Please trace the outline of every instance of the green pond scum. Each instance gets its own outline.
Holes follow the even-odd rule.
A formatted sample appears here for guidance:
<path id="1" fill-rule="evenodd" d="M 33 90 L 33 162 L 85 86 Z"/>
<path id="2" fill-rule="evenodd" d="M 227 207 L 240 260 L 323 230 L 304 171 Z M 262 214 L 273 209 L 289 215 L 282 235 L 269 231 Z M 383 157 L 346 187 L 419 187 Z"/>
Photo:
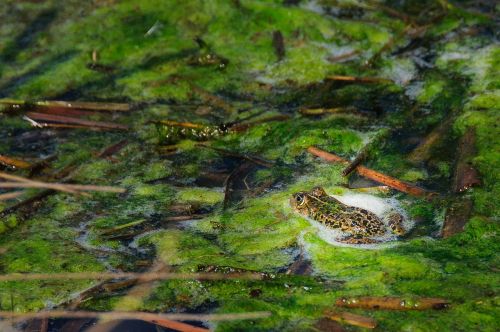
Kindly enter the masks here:
<path id="1" fill-rule="evenodd" d="M 157 0 L 35 1 L 2 0 L 0 16 L 0 172 L 43 182 L 121 187 L 125 193 L 91 192 L 81 195 L 38 188 L 3 188 L 0 181 L 0 275 L 39 273 L 147 272 L 159 264 L 172 273 L 261 273 L 263 280 L 161 280 L 137 286 L 126 285 L 97 288 L 104 280 L 63 280 L 0 281 L 0 311 L 21 313 L 68 309 L 84 294 L 73 309 L 95 311 L 139 311 L 161 313 L 229 314 L 262 311 L 271 313 L 267 318 L 199 323 L 214 331 L 327 331 L 320 323 L 330 309 L 372 318 L 378 323 L 374 331 L 499 331 L 500 240 L 498 236 L 500 211 L 500 57 L 498 15 L 500 8 L 495 2 L 447 0 L 403 1 L 304 0 L 164 1 Z M 386 243 L 369 246 L 332 244 L 314 222 L 293 211 L 289 203 L 292 194 L 321 186 L 330 195 L 373 202 L 373 210 L 398 208 L 413 225 L 406 234 Z M 311 145 L 351 161 L 366 146 L 362 165 L 436 193 L 431 198 L 415 197 L 359 176 L 355 171 L 347 177 L 341 175 L 346 165 L 329 163 L 306 152 Z M 384 310 L 334 307 L 337 299 L 363 297 L 398 297 L 409 303 L 424 298 L 443 298 L 451 304 L 442 310 Z M 44 99 L 128 104 L 131 110 L 113 112 L 28 105 Z M 363 327 L 331 321 L 334 331 L 363 331 Z M 0 319 L 0 330 L 12 327 L 24 332 L 25 324 Z M 31 163 L 30 169 L 14 168 L 4 156 Z M 61 331 L 62 321 L 50 318 L 48 332 Z M 121 124 L 120 130 L 102 129 L 103 124 Z M 309 114 L 305 109 L 345 110 Z M 1 195 L 22 190 L 18 197 L 7 199 Z M 452 189 L 465 180 L 463 191 Z M 6 99 L 27 101 L 20 106 Z M 158 124 L 176 123 L 175 128 Z M 462 209 L 458 216 L 451 207 Z"/>

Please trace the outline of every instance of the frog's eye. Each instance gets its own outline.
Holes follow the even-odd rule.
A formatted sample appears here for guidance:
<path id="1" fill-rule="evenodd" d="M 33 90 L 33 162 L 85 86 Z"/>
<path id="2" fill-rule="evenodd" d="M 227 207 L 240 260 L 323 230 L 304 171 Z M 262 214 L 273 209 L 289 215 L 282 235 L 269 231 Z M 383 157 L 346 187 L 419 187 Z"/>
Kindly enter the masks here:
<path id="1" fill-rule="evenodd" d="M 304 204 L 304 195 L 302 194 L 297 194 L 295 197 L 296 202 L 299 206 L 303 204 Z"/>

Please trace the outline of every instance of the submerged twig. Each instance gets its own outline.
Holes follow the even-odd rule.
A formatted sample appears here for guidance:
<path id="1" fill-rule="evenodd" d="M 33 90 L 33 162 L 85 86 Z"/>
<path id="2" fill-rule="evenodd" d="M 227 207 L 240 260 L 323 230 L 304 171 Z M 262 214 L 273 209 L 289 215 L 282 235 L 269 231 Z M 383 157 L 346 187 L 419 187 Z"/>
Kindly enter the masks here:
<path id="1" fill-rule="evenodd" d="M 15 199 L 15 198 L 19 197 L 25 193 L 24 191 L 13 191 L 15 192 L 10 192 L 2 194 L 0 194 L 0 201 L 7 200 Z"/>
<path id="2" fill-rule="evenodd" d="M 246 155 L 241 154 L 224 149 L 220 148 L 213 147 L 209 145 L 201 143 L 198 143 L 197 146 L 214 150 L 215 151 L 219 152 L 226 155 L 238 158 L 248 160 L 256 164 L 266 167 L 271 167 L 275 164 L 274 163 L 257 157 Z"/>
<path id="3" fill-rule="evenodd" d="M 410 194 L 414 196 L 423 197 L 428 197 L 434 194 L 418 187 L 381 173 L 370 169 L 361 165 L 356 167 L 356 171 L 362 176 L 366 177 L 377 182 L 384 184 L 394 189 Z M 349 164 L 349 162 L 345 159 L 312 146 L 307 149 L 308 152 L 325 160 L 334 163 L 338 163 Z"/>
<path id="4" fill-rule="evenodd" d="M 327 114 L 346 113 L 350 113 L 355 112 L 358 110 L 354 107 L 350 106 L 346 107 L 325 108 L 305 109 L 300 109 L 299 112 L 304 115 L 310 116 L 314 116 Z"/>
<path id="5" fill-rule="evenodd" d="M 472 211 L 473 203 L 471 199 L 467 197 L 462 198 L 462 199 L 451 202 L 446 211 L 442 229 L 441 231 L 441 235 L 443 238 L 447 238 L 463 231 L 468 221 Z"/>
<path id="6" fill-rule="evenodd" d="M 377 77 L 358 77 L 352 76 L 334 75 L 330 75 L 332 76 L 327 76 L 326 79 L 336 81 L 348 82 L 353 83 L 375 83 L 390 84 L 394 82 L 390 79 Z"/>
<path id="7" fill-rule="evenodd" d="M 230 114 L 235 112 L 235 108 L 230 104 L 223 99 L 209 92 L 194 84 L 190 84 L 191 90 L 195 93 L 201 98 L 205 101 L 223 110 L 227 113 Z"/>
<path id="8" fill-rule="evenodd" d="M 444 309 L 449 307 L 450 303 L 449 301 L 441 298 L 425 298 L 409 299 L 397 297 L 357 297 L 355 298 L 341 298 L 336 301 L 336 306 L 352 308 L 372 309 L 391 310 L 416 310 L 439 309 Z"/>
<path id="9" fill-rule="evenodd" d="M 101 158 L 106 158 L 110 157 L 118 152 L 124 148 L 128 143 L 128 141 L 127 140 L 123 140 L 119 142 L 108 147 L 107 147 L 98 154 L 98 157 Z"/>
<path id="10" fill-rule="evenodd" d="M 413 163 L 418 163 L 426 161 L 431 155 L 432 150 L 438 141 L 439 142 L 448 131 L 453 123 L 454 117 L 450 117 L 431 131 L 424 139 L 408 156 L 408 160 Z"/>
<path id="11" fill-rule="evenodd" d="M 171 216 L 164 219 L 162 221 L 169 222 L 185 221 L 197 219 L 201 219 L 206 217 L 206 214 L 188 214 L 190 215 Z"/>
<path id="12" fill-rule="evenodd" d="M 283 35 L 280 30 L 277 30 L 273 32 L 273 37 L 272 42 L 278 61 L 280 61 L 284 58 L 285 54 L 285 47 Z"/>
<path id="13" fill-rule="evenodd" d="M 370 152 L 374 145 L 379 146 L 384 139 L 389 135 L 390 131 L 388 130 L 383 130 L 377 134 L 371 141 L 364 146 L 355 158 L 342 172 L 342 176 L 347 176 L 359 165 L 367 158 Z"/>
<path id="14" fill-rule="evenodd" d="M 10 157 L 8 157 L 4 155 L 0 155 L 0 164 L 15 168 L 26 169 L 30 168 L 32 165 L 29 163 L 25 161 L 18 159 Z"/>
<path id="15" fill-rule="evenodd" d="M 331 319 L 341 323 L 345 323 L 350 325 L 362 327 L 372 329 L 377 326 L 377 322 L 373 318 L 359 315 L 346 312 L 326 312 L 326 316 Z"/>
<path id="16" fill-rule="evenodd" d="M 339 62 L 347 59 L 360 53 L 360 50 L 355 50 L 348 52 L 335 56 L 331 56 L 327 58 L 328 61 L 333 63 L 335 62 Z"/>
<path id="17" fill-rule="evenodd" d="M 460 193 L 465 191 L 473 186 L 480 185 L 481 181 L 478 172 L 472 165 L 471 160 L 476 154 L 476 149 L 475 145 L 476 137 L 474 127 L 469 127 L 460 139 L 457 151 L 457 159 L 453 181 L 453 192 Z"/>

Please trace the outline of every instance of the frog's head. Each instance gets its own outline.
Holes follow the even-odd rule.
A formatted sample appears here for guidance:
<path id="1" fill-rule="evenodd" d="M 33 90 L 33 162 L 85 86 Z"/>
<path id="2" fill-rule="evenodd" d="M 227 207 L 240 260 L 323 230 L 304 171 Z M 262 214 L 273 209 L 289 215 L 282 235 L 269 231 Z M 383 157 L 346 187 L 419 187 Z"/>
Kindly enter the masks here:
<path id="1" fill-rule="evenodd" d="M 307 216 L 311 213 L 309 213 L 311 198 L 309 193 L 301 191 L 302 192 L 293 193 L 290 199 L 290 204 L 293 209 L 297 212 L 303 215 Z"/>
<path id="2" fill-rule="evenodd" d="M 320 212 L 329 206 L 333 205 L 333 203 L 329 201 L 329 197 L 325 191 L 322 187 L 314 187 L 311 191 L 307 192 L 303 191 L 294 193 L 290 199 L 290 204 L 293 209 L 297 212 L 307 217 L 310 217 Z"/>

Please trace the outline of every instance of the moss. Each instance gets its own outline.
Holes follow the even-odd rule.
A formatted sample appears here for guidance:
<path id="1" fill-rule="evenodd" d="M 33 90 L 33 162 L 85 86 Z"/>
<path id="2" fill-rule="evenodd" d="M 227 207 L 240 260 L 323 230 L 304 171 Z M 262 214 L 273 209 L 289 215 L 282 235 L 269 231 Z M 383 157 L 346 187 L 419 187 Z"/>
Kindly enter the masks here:
<path id="1" fill-rule="evenodd" d="M 224 193 L 220 191 L 213 190 L 206 188 L 188 188 L 177 191 L 177 198 L 179 201 L 194 202 L 199 202 L 204 204 L 213 205 L 221 202 L 224 198 Z"/>
<path id="2" fill-rule="evenodd" d="M 98 258 L 73 242 L 85 231 L 87 244 L 122 250 L 129 242 L 102 240 L 100 230 L 143 219 L 147 230 L 167 214 L 171 202 L 196 202 L 215 208 L 205 219 L 174 225 L 137 239 L 138 252 L 149 256 L 156 249 L 157 256 L 178 272 L 196 272 L 199 265 L 227 266 L 271 273 L 286 271 L 301 251 L 314 267 L 314 276 L 281 276 L 264 282 L 236 280 L 214 281 L 163 281 L 146 298 L 134 299 L 116 294 L 87 300 L 81 307 L 90 310 L 134 309 L 151 311 L 238 312 L 268 310 L 274 314 L 268 319 L 217 323 L 216 330 L 309 330 L 339 296 L 400 296 L 411 299 L 419 296 L 446 297 L 453 303 L 447 311 L 401 312 L 352 310 L 362 315 L 375 317 L 381 330 L 496 330 L 498 298 L 494 298 L 498 261 L 497 223 L 499 190 L 497 145 L 498 48 L 485 31 L 492 28 L 484 18 L 447 3 L 447 16 L 429 26 L 423 41 L 432 56 L 414 50 L 405 37 L 368 69 L 363 63 L 406 28 L 406 24 L 378 7 L 362 8 L 352 3 L 323 1 L 315 7 L 303 2 L 298 6 L 284 6 L 283 2 L 125 1 L 110 4 L 70 2 L 57 8 L 56 19 L 32 34 L 29 30 L 37 15 L 54 6 L 54 2 L 7 2 L 0 9 L 0 57 L 11 60 L 0 63 L 0 89 L 3 94 L 35 100 L 53 98 L 134 102 L 140 110 L 123 114 L 99 114 L 90 116 L 91 120 L 125 122 L 133 129 L 129 132 L 58 131 L 40 146 L 30 140 L 37 135 L 21 117 L 2 118 L 0 154 L 36 156 L 58 155 L 40 177 L 76 166 L 78 183 L 105 183 L 127 187 L 125 194 L 94 193 L 89 198 L 58 194 L 46 199 L 31 216 L 11 215 L 0 221 L 1 273 L 24 272 L 101 271 L 107 267 L 124 270 L 137 270 L 129 255 L 110 254 Z M 368 166 L 404 180 L 445 187 L 450 174 L 451 157 L 444 156 L 426 169 L 410 165 L 404 158 L 412 138 L 424 135 L 449 116 L 459 116 L 454 128 L 458 137 L 470 126 L 476 129 L 478 154 L 472 160 L 484 184 L 465 193 L 474 199 L 473 215 L 464 232 L 447 239 L 429 239 L 442 217 L 443 201 L 429 202 L 396 194 L 412 219 L 420 221 L 414 232 L 391 247 L 374 250 L 332 246 L 321 239 L 307 221 L 290 210 L 288 200 L 292 193 L 322 184 L 330 194 L 349 194 L 341 165 L 327 164 L 304 151 L 311 144 L 350 159 L 381 126 L 395 128 L 397 133 L 371 151 Z M 157 148 L 158 138 L 150 120 L 167 119 L 214 124 L 244 119 L 255 120 L 278 114 L 289 114 L 290 120 L 257 124 L 244 133 L 233 133 L 212 141 L 213 146 L 274 161 L 275 166 L 258 170 L 254 181 L 274 183 L 262 195 L 247 195 L 235 208 L 219 209 L 224 193 L 211 188 L 176 187 L 177 183 L 190 184 L 202 171 L 230 171 L 239 160 L 199 146 L 192 140 L 179 141 L 176 154 L 161 156 Z M 94 284 L 94 281 L 3 283 L 0 287 L 1 310 L 40 310 Z M 426 25 L 424 12 L 440 13 L 443 5 L 429 0 L 421 3 L 386 1 L 384 5 L 414 17 L 419 25 Z M 378 116 L 366 117 L 337 115 L 314 118 L 299 117 L 296 110 L 303 107 L 331 107 L 349 105 Z M 213 104 L 210 114 L 197 114 L 198 106 L 212 103 L 192 91 L 193 84 L 223 99 L 238 111 L 227 116 Z M 330 74 L 390 77 L 398 84 L 368 85 L 323 81 Z M 193 58 L 208 51 L 230 60 L 225 69 L 192 65 Z M 108 161 L 94 158 L 104 148 L 126 138 L 130 143 Z M 330 63 L 327 58 L 343 47 L 363 52 L 342 63 Z M 277 62 L 271 34 L 278 30 L 284 35 L 286 56 Z M 423 82 L 415 110 L 405 95 L 407 82 Z M 91 51 L 97 50 L 99 64 L 114 67 L 108 74 L 88 69 Z M 201 50 L 192 39 L 200 36 L 208 45 Z M 476 37 L 463 29 L 473 26 L 479 28 Z M 434 68 L 423 67 L 416 57 L 429 61 Z M 17 51 L 13 46 L 19 39 L 27 44 Z M 156 32 L 145 33 L 158 21 Z"/>
<path id="3" fill-rule="evenodd" d="M 418 95 L 417 100 L 422 103 L 428 103 L 432 102 L 437 95 L 442 92 L 445 87 L 445 81 L 441 81 L 437 80 L 439 81 L 426 81 L 420 94 Z"/>

